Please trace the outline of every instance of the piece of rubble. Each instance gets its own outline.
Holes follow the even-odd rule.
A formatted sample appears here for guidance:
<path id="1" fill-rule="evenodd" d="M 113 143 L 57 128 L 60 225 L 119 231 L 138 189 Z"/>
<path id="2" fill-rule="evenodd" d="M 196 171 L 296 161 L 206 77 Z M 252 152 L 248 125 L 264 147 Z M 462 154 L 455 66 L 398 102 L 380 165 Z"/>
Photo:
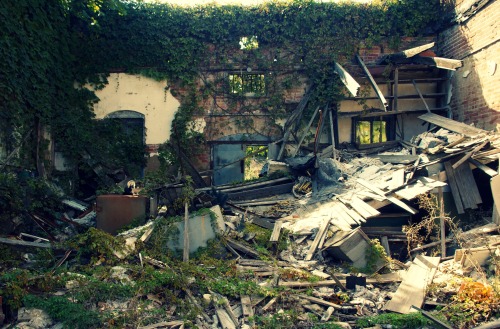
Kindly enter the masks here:
<path id="1" fill-rule="evenodd" d="M 55 323 L 50 317 L 44 310 L 33 308 L 27 308 L 21 307 L 18 312 L 18 317 L 17 321 L 16 328 L 23 329 L 46 329 L 51 327 Z"/>

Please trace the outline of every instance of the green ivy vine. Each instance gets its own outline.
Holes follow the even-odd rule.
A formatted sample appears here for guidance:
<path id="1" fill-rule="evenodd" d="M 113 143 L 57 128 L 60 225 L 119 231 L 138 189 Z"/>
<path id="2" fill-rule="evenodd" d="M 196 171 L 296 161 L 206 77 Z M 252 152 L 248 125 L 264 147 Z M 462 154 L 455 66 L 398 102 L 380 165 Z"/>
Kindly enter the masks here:
<path id="1" fill-rule="evenodd" d="M 41 123 L 48 128 L 67 158 L 77 161 L 86 147 L 98 137 L 94 128 L 93 105 L 98 101 L 88 84 L 101 89 L 106 83 L 106 75 L 110 72 L 139 73 L 158 80 L 167 79 L 171 91 L 180 97 L 181 105 L 172 125 L 172 135 L 186 152 L 200 142 L 200 135 L 189 127 L 193 116 L 204 111 L 200 104 L 213 98 L 214 109 L 220 113 L 251 114 L 258 110 L 269 115 L 272 121 L 286 117 L 290 110 L 285 101 L 287 92 L 296 87 L 300 76 L 306 76 L 308 85 L 316 85 L 310 107 L 341 99 L 346 91 L 332 70 L 333 62 L 347 63 L 358 49 L 376 45 L 387 39 L 394 48 L 402 36 L 415 36 L 433 33 L 443 25 L 441 8 L 438 0 L 427 1 L 409 0 L 376 0 L 369 4 L 345 2 L 319 3 L 312 0 L 275 1 L 248 7 L 209 4 L 185 8 L 168 4 L 112 0 L 6 0 L 0 6 L 0 57 L 0 128 L 10 150 L 20 145 L 25 135 L 36 141 L 37 124 Z M 227 72 L 244 70 L 249 67 L 265 74 L 267 93 L 256 101 L 228 93 Z M 33 168 L 34 143 L 25 143 L 21 157 Z M 257 37 L 259 48 L 240 50 L 240 37 Z M 216 99 L 223 94 L 229 100 L 225 106 L 217 104 Z M 242 124 L 251 126 L 243 117 Z"/>

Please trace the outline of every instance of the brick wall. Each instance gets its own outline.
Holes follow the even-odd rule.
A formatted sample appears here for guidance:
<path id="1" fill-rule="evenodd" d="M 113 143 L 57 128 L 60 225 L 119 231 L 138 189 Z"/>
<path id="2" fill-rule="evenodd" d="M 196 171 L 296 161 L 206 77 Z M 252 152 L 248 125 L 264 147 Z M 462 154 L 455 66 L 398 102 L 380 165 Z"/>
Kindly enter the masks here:
<path id="1" fill-rule="evenodd" d="M 459 59 L 463 60 L 463 67 L 457 70 L 452 79 L 452 97 L 450 105 L 455 119 L 467 123 L 473 123 L 478 127 L 490 130 L 500 129 L 500 1 L 492 1 L 462 24 L 456 24 L 438 35 L 438 55 L 448 58 Z M 457 1 L 456 9 L 457 13 L 464 11 L 473 1 Z"/>

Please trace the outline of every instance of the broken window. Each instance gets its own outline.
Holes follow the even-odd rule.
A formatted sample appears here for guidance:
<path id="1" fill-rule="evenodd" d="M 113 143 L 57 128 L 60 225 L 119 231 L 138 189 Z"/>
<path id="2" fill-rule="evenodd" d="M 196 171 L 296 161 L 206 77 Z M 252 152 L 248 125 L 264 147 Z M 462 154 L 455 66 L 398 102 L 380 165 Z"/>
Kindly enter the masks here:
<path id="1" fill-rule="evenodd" d="M 355 139 L 357 144 L 365 144 L 380 143 L 388 141 L 387 132 L 387 122 L 382 120 L 367 120 L 360 120 L 355 122 Z"/>
<path id="2" fill-rule="evenodd" d="M 255 94 L 260 95 L 265 94 L 265 78 L 264 74 L 256 74 L 241 73 L 237 74 L 229 74 L 229 89 L 231 94 Z"/>

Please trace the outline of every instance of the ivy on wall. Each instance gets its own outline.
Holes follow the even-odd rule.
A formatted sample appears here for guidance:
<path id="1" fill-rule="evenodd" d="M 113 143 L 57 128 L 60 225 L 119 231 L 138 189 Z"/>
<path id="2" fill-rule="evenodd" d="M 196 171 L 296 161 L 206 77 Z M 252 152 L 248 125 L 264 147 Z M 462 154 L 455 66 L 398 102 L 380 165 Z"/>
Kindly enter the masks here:
<path id="1" fill-rule="evenodd" d="M 171 5 L 113 0 L 6 0 L 0 4 L 0 28 L 2 35 L 0 42 L 0 102 L 1 128 L 12 145 L 19 143 L 23 135 L 34 129 L 37 120 L 48 126 L 66 154 L 75 159 L 95 137 L 92 107 L 96 99 L 93 93 L 80 87 L 90 82 L 101 88 L 106 82 L 105 73 L 114 71 L 139 73 L 159 79 L 166 78 L 173 92 L 177 91 L 182 105 L 174 120 L 172 136 L 177 136 L 184 148 L 199 137 L 187 128 L 192 116 L 202 111 L 199 104 L 213 100 L 215 109 L 221 112 L 267 110 L 273 119 L 286 117 L 285 93 L 298 84 L 298 72 L 309 79 L 308 84 L 316 87 L 312 100 L 313 105 L 343 98 L 344 89 L 332 71 L 334 61 L 347 62 L 358 48 L 371 46 L 388 39 L 396 46 L 401 37 L 432 33 L 440 27 L 442 15 L 438 0 L 425 1 L 413 0 L 378 0 L 370 4 L 342 3 L 317 3 L 311 0 L 277 1 L 250 7 L 206 5 L 186 8 Z M 257 102 L 236 94 L 228 96 L 227 77 L 224 72 L 241 70 L 249 67 L 265 73 L 267 95 Z M 240 37 L 257 37 L 259 48 L 240 50 Z M 227 96 L 229 106 L 217 108 L 216 98 L 221 95 Z"/>

